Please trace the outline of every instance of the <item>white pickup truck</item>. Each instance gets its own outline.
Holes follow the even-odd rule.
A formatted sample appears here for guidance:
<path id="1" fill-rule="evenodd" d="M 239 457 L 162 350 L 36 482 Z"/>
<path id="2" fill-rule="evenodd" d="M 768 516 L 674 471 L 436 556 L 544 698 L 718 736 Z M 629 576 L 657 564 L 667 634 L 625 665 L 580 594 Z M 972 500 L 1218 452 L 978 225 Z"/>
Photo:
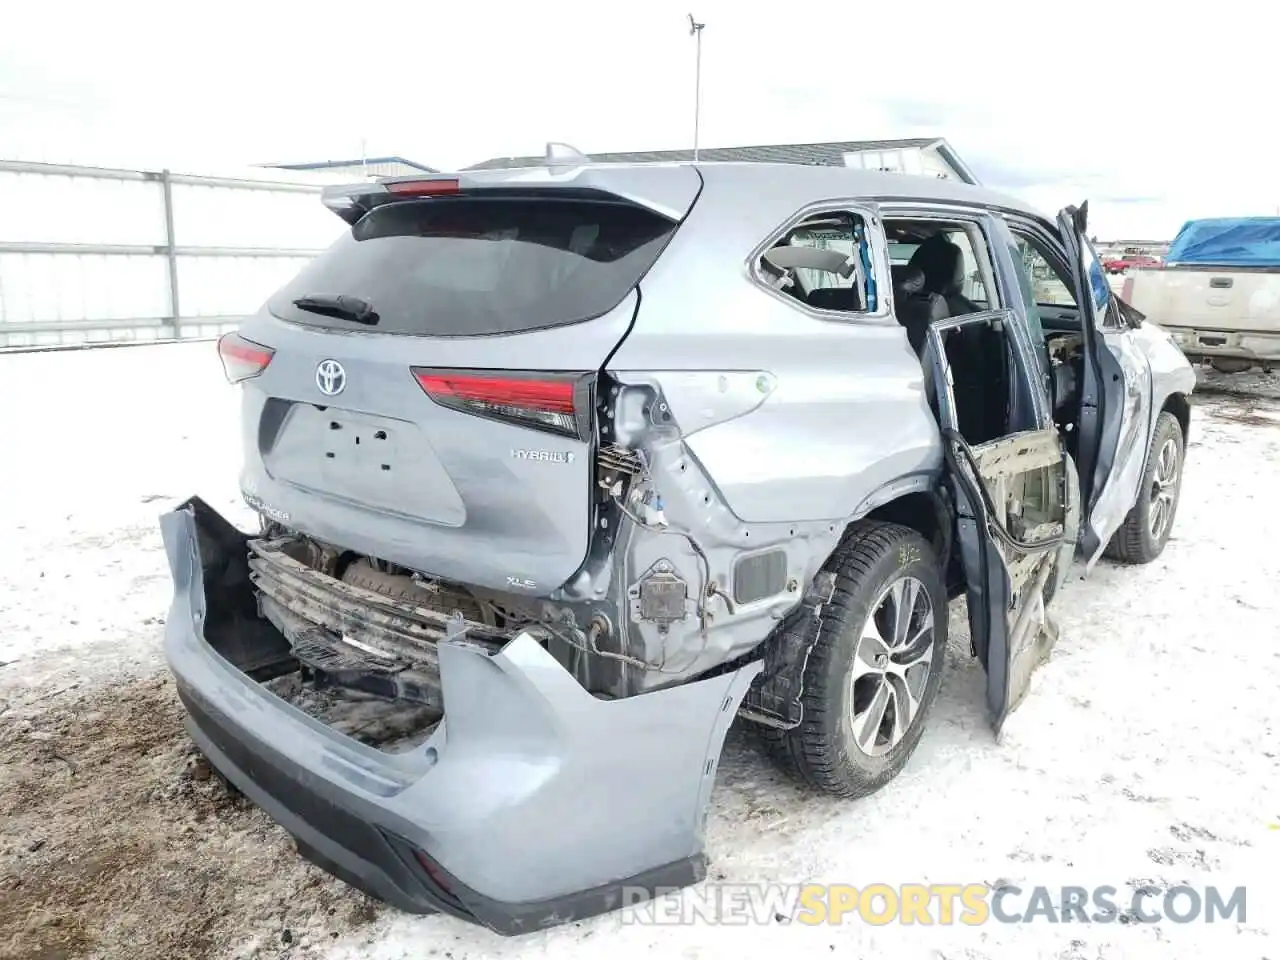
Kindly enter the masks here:
<path id="1" fill-rule="evenodd" d="M 1121 299 L 1168 331 L 1189 358 L 1208 359 L 1219 372 L 1239 372 L 1258 364 L 1265 369 L 1280 365 L 1280 217 L 1195 220 L 1186 223 L 1172 243 L 1162 267 L 1133 269 L 1123 283 Z"/>

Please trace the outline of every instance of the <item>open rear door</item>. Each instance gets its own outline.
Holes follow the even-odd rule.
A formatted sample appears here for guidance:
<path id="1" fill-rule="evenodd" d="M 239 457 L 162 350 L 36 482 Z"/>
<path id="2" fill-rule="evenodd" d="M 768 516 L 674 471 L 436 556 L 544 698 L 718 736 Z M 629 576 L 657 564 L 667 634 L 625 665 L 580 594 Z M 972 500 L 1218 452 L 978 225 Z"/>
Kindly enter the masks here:
<path id="1" fill-rule="evenodd" d="M 1145 360 L 1133 343 L 1132 324 L 1126 321 L 1087 236 L 1088 202 L 1078 207 L 1067 207 L 1058 214 L 1058 224 L 1071 265 L 1085 351 L 1077 447 L 1082 506 L 1079 552 L 1090 568 L 1124 521 L 1135 501 L 1145 461 L 1147 427 L 1151 403 L 1150 371 Z"/>
<path id="2" fill-rule="evenodd" d="M 1025 696 L 1033 670 L 1047 658 L 1058 634 L 1045 609 L 1064 577 L 1074 555 L 1079 519 L 1079 490 L 1075 469 L 1052 422 L 972 446 L 961 436 L 946 341 L 967 326 L 982 324 L 1001 326 L 1015 322 L 1008 311 L 992 311 L 938 321 L 930 326 L 926 363 L 930 366 L 948 469 L 947 478 L 956 506 L 956 538 L 967 583 L 967 601 L 974 651 L 988 674 L 987 701 L 993 727 L 998 735 L 1005 720 Z M 1012 376 L 1034 377 L 1031 364 L 1013 339 L 1005 338 L 1010 350 Z"/>

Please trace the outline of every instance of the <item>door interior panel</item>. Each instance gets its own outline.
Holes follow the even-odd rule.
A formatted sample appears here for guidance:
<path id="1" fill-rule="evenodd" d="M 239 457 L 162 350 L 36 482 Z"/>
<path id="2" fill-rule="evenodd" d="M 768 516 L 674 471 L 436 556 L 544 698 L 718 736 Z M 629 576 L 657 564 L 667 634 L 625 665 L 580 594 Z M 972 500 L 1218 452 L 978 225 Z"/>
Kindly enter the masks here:
<path id="1" fill-rule="evenodd" d="M 1006 310 L 936 321 L 930 328 L 925 358 L 939 398 L 938 413 L 948 464 L 948 481 L 956 507 L 956 540 L 965 577 L 974 650 L 987 672 L 987 704 L 996 732 L 1025 696 L 1032 671 L 1047 658 L 1057 633 L 1045 609 L 1060 580 L 1063 565 L 1070 562 L 1074 541 L 1072 496 L 1078 497 L 1078 488 L 1064 472 L 1072 466 L 1053 425 L 1014 431 L 1008 423 L 996 438 L 971 446 L 958 430 L 966 397 L 951 389 L 956 379 L 943 338 L 968 327 L 981 325 L 1004 334 L 1008 347 L 1016 351 L 1031 349 L 1009 334 L 1017 320 Z M 1044 389 L 1030 372 L 1034 367 L 1025 358 L 1010 365 L 1026 389 Z"/>

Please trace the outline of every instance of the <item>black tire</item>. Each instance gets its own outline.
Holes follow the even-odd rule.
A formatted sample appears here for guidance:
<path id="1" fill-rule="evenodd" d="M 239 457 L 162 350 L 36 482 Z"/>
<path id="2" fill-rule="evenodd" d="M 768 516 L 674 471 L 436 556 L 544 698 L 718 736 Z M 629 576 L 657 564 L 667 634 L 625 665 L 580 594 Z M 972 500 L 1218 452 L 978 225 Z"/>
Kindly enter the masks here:
<path id="1" fill-rule="evenodd" d="M 823 624 L 806 665 L 802 698 L 803 718 L 799 726 L 791 730 L 762 727 L 760 731 L 770 754 L 790 775 L 819 790 L 839 797 L 858 798 L 878 790 L 899 773 L 918 743 L 939 688 L 947 638 L 947 598 L 940 565 L 928 540 L 914 529 L 899 525 L 875 521 L 855 524 L 824 567 L 835 575 L 835 590 L 823 613 Z M 850 680 L 857 645 L 875 604 L 895 582 L 914 578 L 922 587 L 933 616 L 933 646 L 927 659 L 929 670 L 916 709 L 901 739 L 879 756 L 869 755 L 854 739 L 850 698 L 858 697 Z"/>
<path id="2" fill-rule="evenodd" d="M 1181 425 L 1172 413 L 1165 411 L 1159 415 L 1146 458 L 1146 463 L 1137 501 L 1123 524 L 1113 536 L 1103 555 L 1110 559 L 1127 564 L 1146 564 L 1160 556 L 1169 538 L 1174 522 L 1182 488 L 1182 475 L 1184 455 L 1184 439 Z M 1152 519 L 1155 500 L 1155 485 L 1161 469 L 1161 452 L 1171 440 L 1176 449 L 1176 468 L 1173 498 L 1158 531 L 1152 530 Z"/>
<path id="3" fill-rule="evenodd" d="M 1215 357 L 1210 360 L 1210 364 L 1215 371 L 1227 375 L 1237 374 L 1247 372 L 1255 365 L 1254 361 L 1241 358 L 1233 358 Z"/>

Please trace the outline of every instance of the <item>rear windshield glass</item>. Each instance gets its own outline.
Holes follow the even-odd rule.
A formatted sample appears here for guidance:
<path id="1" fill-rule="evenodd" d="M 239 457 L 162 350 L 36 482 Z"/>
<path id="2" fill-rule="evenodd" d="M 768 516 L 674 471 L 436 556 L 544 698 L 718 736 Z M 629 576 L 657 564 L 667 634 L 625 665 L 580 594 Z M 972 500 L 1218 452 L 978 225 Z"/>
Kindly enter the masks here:
<path id="1" fill-rule="evenodd" d="M 437 197 L 428 200 L 395 202 L 375 208 L 272 298 L 268 307 L 275 316 L 298 323 L 347 330 L 445 337 L 503 334 L 570 324 L 600 316 L 617 305 L 653 264 L 677 224 L 655 212 L 623 202 L 590 199 Z M 368 326 L 346 318 L 299 309 L 293 301 L 306 297 L 332 297 L 340 295 L 361 299 L 377 314 L 377 323 Z"/>

